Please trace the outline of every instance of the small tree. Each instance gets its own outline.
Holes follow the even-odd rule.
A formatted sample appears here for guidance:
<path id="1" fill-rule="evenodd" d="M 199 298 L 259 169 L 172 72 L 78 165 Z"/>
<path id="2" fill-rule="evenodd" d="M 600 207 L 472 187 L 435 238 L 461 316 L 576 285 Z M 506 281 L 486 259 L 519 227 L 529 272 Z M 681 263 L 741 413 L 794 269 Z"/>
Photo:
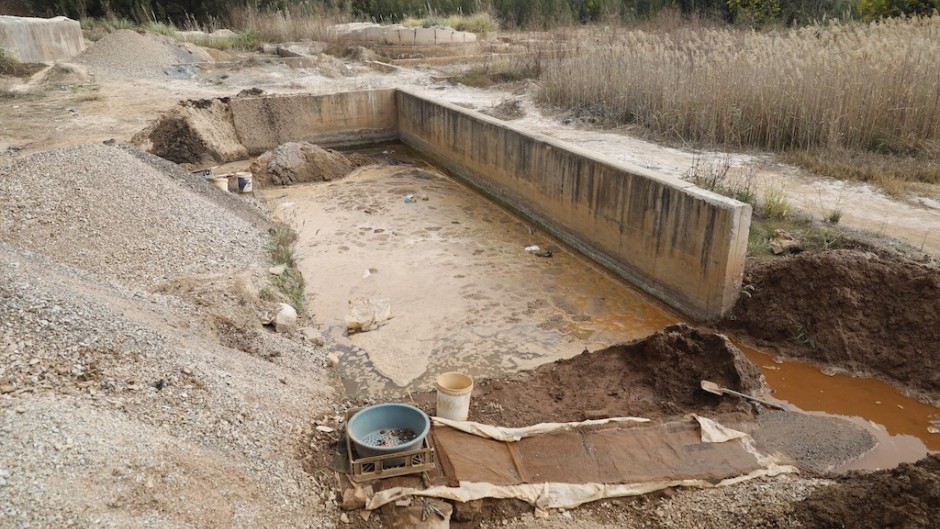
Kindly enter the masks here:
<path id="1" fill-rule="evenodd" d="M 885 18 L 903 16 L 929 15 L 935 11 L 940 11 L 940 0 L 860 0 L 858 7 L 859 13 L 864 20 L 869 21 Z"/>

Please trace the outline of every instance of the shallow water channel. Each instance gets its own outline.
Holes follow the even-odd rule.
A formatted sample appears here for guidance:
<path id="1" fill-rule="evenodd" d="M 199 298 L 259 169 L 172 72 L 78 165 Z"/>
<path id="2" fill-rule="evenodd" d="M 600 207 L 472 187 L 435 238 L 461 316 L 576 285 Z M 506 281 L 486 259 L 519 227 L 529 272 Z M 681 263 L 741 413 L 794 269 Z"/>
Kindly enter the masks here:
<path id="1" fill-rule="evenodd" d="M 299 231 L 298 253 L 315 319 L 341 354 L 338 372 L 350 396 L 400 395 L 432 388 L 435 377 L 445 371 L 461 371 L 477 377 L 490 377 L 527 369 L 576 354 L 643 337 L 681 319 L 680 315 L 458 182 L 413 157 L 405 147 L 384 146 L 385 154 L 403 164 L 365 167 L 338 181 L 269 189 L 262 192 L 279 216 Z M 940 435 L 927 433 L 930 419 L 940 419 L 940 410 L 903 397 L 887 384 L 846 377 L 827 377 L 806 364 L 779 364 L 757 351 L 745 348 L 749 357 L 760 365 L 777 397 L 803 409 L 856 417 L 898 461 L 918 459 L 929 449 L 940 450 Z M 390 299 L 393 317 L 376 330 L 347 336 L 345 322 L 351 299 Z M 869 468 L 892 462 L 877 455 L 861 465 Z M 535 245 L 553 255 L 540 258 L 525 248 Z"/>

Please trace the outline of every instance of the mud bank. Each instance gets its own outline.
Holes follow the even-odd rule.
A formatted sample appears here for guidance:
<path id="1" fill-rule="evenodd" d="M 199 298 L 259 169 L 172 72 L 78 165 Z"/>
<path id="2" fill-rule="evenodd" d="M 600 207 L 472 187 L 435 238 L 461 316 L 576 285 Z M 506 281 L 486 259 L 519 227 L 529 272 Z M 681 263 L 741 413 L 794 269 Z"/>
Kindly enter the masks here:
<path id="1" fill-rule="evenodd" d="M 617 416 L 659 416 L 680 415 L 690 411 L 749 412 L 750 406 L 737 400 L 723 399 L 700 389 L 700 380 L 710 380 L 728 388 L 747 393 L 759 391 L 761 387 L 760 371 L 722 335 L 701 331 L 683 324 L 669 326 L 647 338 L 593 352 L 586 351 L 575 357 L 544 365 L 534 370 L 506 377 L 483 380 L 476 385 L 471 401 L 470 420 L 509 426 L 520 426 L 550 421 L 565 422 Z M 415 396 L 417 402 L 433 410 L 435 394 L 427 393 Z"/>
<path id="2" fill-rule="evenodd" d="M 804 527 L 814 527 L 820 529 L 852 527 L 858 529 L 879 529 L 891 527 L 916 528 L 936 528 L 940 515 L 940 455 L 934 454 L 913 464 L 903 464 L 895 469 L 867 474 L 850 474 L 838 479 L 833 485 L 820 489 L 802 502 L 796 504 L 796 517 Z"/>
<path id="3" fill-rule="evenodd" d="M 725 329 L 740 329 L 754 337 L 773 343 L 768 347 L 785 356 L 806 359 L 843 369 L 858 375 L 870 374 L 887 380 L 936 402 L 940 395 L 940 270 L 915 263 L 890 260 L 870 253 L 850 250 L 808 253 L 768 262 L 749 262 L 745 275 L 745 295 L 740 298 L 731 316 L 721 324 Z"/>

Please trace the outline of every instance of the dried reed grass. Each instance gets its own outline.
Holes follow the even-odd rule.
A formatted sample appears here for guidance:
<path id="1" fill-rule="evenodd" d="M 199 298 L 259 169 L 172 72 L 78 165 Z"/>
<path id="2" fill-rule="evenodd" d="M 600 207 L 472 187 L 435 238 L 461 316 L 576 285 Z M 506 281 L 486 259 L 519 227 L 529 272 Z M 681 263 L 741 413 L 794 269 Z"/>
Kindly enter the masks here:
<path id="1" fill-rule="evenodd" d="M 304 3 L 302 4 L 293 4 L 281 10 L 271 11 L 248 7 L 234 9 L 226 16 L 228 27 L 236 31 L 247 32 L 255 34 L 260 42 L 280 43 L 307 39 L 324 42 L 335 42 L 339 37 L 334 25 L 349 21 L 349 16 L 337 11 L 331 11 L 315 5 Z"/>
<path id="2" fill-rule="evenodd" d="M 652 33 L 640 30 L 618 33 L 614 46 L 574 58 L 546 64 L 539 97 L 555 107 L 601 109 L 612 122 L 637 123 L 675 140 L 740 148 L 752 147 L 777 151 L 839 149 L 933 157 L 940 155 L 940 30 L 940 15 L 925 18 L 891 19 L 869 24 L 832 22 L 828 24 L 762 33 L 730 27 L 690 26 Z"/>

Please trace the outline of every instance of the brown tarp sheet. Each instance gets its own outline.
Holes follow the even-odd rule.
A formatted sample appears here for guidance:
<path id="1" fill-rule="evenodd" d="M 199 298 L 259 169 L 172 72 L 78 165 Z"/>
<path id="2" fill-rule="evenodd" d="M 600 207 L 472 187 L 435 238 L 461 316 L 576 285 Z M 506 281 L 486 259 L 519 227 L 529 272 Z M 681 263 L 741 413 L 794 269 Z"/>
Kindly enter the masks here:
<path id="1" fill-rule="evenodd" d="M 445 426 L 435 426 L 432 430 L 433 439 L 446 481 L 452 487 L 461 482 L 488 483 L 499 486 L 541 483 L 598 483 L 617 484 L 687 480 L 701 480 L 716 483 L 724 479 L 744 475 L 763 467 L 742 440 L 714 443 L 703 442 L 699 425 L 693 422 L 671 422 L 652 426 L 625 426 L 621 424 L 561 431 L 525 438 L 517 442 L 505 442 L 486 439 Z"/>

